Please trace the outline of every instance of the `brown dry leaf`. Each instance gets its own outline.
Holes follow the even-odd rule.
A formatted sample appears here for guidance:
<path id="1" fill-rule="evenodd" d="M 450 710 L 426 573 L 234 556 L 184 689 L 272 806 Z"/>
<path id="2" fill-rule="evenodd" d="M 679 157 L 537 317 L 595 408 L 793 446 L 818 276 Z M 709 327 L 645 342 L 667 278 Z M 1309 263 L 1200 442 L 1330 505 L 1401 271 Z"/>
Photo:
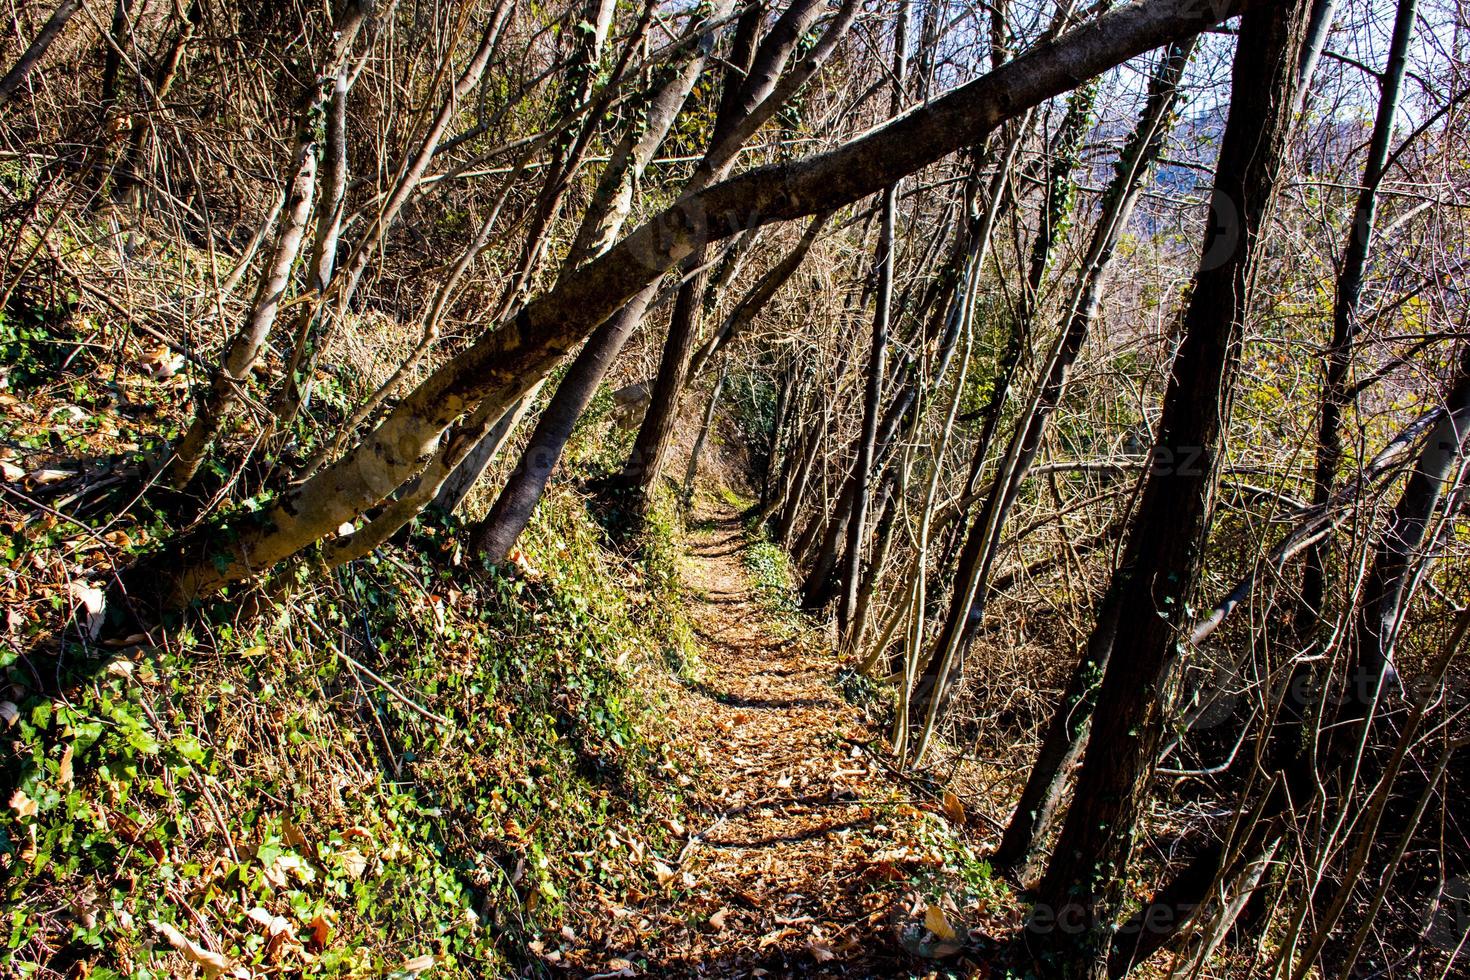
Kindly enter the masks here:
<path id="1" fill-rule="evenodd" d="M 282 837 L 287 844 L 294 848 L 305 848 L 308 843 L 307 839 L 299 826 L 294 823 L 289 816 L 283 816 L 281 821 L 282 829 Z"/>
<path id="2" fill-rule="evenodd" d="M 59 763 L 57 776 L 58 782 L 61 786 L 70 786 L 73 782 L 73 760 L 74 748 L 73 744 L 68 744 L 63 753 Z"/>
<path id="3" fill-rule="evenodd" d="M 155 920 L 150 920 L 150 925 L 154 930 L 187 959 L 199 966 L 207 980 L 225 973 L 242 978 L 247 978 L 251 975 L 247 970 L 221 954 L 208 950 L 192 941 L 172 925 Z"/>
<path id="4" fill-rule="evenodd" d="M 278 961 L 287 946 L 295 937 L 295 926 L 285 917 L 273 914 L 261 907 L 255 907 L 246 914 L 248 918 L 262 927 L 266 936 L 266 952 L 272 961 Z"/>
<path id="5" fill-rule="evenodd" d="M 962 826 L 966 824 L 967 818 L 965 809 L 963 804 L 953 792 L 946 790 L 943 796 L 942 808 L 947 818 L 955 825 Z"/>
<path id="6" fill-rule="evenodd" d="M 829 947 L 815 943 L 808 943 L 806 949 L 816 962 L 821 963 L 830 961 L 835 958 L 835 954 Z"/>
<path id="7" fill-rule="evenodd" d="M 653 864 L 656 877 L 660 886 L 668 885 L 675 878 L 675 873 L 672 868 L 660 861 L 654 859 Z"/>
<path id="8" fill-rule="evenodd" d="M 19 720 L 19 712 L 18 707 L 13 701 L 6 701 L 0 701 L 0 721 L 3 721 L 6 727 L 13 725 Z"/>
<path id="9" fill-rule="evenodd" d="M 797 934 L 797 930 L 790 928 L 783 928 L 763 935 L 758 941 L 758 948 L 764 949 L 790 936 Z"/>
<path id="10" fill-rule="evenodd" d="M 949 924 L 944 912 L 938 905 L 929 904 L 925 912 L 924 921 L 925 928 L 941 940 L 950 941 L 956 939 L 956 933 L 953 927 Z"/>
<path id="11" fill-rule="evenodd" d="M 368 867 L 368 858 L 361 852 L 354 848 L 342 850 L 338 855 L 342 862 L 344 870 L 350 878 L 357 879 L 362 877 Z"/>
<path id="12" fill-rule="evenodd" d="M 437 960 L 433 954 L 426 954 L 406 960 L 400 969 L 416 976 L 429 970 L 436 964 Z"/>
<path id="13" fill-rule="evenodd" d="M 26 476 L 26 471 L 21 467 L 7 458 L 6 460 L 0 460 L 0 480 L 12 483 L 19 482 Z"/>
<path id="14" fill-rule="evenodd" d="M 315 950 L 321 950 L 326 947 L 330 939 L 332 931 L 332 925 L 329 919 L 334 917 L 328 910 L 318 914 L 307 924 L 308 936 L 308 945 Z"/>
<path id="15" fill-rule="evenodd" d="M 10 807 L 21 817 L 34 816 L 38 811 L 38 804 L 21 789 L 16 789 L 12 795 L 9 802 Z"/>
<path id="16" fill-rule="evenodd" d="M 183 368 L 185 364 L 185 358 L 164 345 L 156 349 L 137 366 L 144 373 L 154 378 L 162 380 L 171 377 Z"/>
<path id="17" fill-rule="evenodd" d="M 101 589 L 74 581 L 68 583 L 68 591 L 77 602 L 85 611 L 86 628 L 89 639 L 96 640 L 105 621 L 106 603 L 105 595 Z"/>
<path id="18" fill-rule="evenodd" d="M 728 913 L 727 909 L 722 908 L 709 917 L 708 921 L 710 926 L 717 930 L 723 931 L 726 927 L 726 918 Z"/>
<path id="19" fill-rule="evenodd" d="M 284 853 L 277 856 L 269 867 L 265 869 L 264 877 L 273 886 L 279 888 L 287 887 L 293 877 L 302 882 L 308 882 L 314 879 L 315 871 L 303 858 L 294 854 Z"/>

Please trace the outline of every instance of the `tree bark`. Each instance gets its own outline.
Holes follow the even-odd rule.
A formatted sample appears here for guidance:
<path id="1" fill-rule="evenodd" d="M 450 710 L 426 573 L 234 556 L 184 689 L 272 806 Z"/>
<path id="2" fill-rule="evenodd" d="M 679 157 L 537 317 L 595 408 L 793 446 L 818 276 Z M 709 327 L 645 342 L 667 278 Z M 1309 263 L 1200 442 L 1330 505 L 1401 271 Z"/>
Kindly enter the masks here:
<path id="1" fill-rule="evenodd" d="M 166 484 L 181 490 L 192 481 L 219 431 L 242 400 L 243 390 L 276 321 L 306 231 L 316 187 L 318 153 L 315 118 L 329 95 L 369 11 L 365 0 L 355 0 L 343 9 L 336 23 L 332 45 L 324 71 L 306 89 L 302 96 L 291 163 L 291 182 L 273 256 L 262 276 L 244 325 L 232 339 L 187 431 L 175 446 L 163 476 Z"/>
<path id="2" fill-rule="evenodd" d="M 826 5 L 820 0 L 794 0 L 756 49 L 753 31 L 748 40 L 752 47 L 742 48 L 738 42 L 709 147 L 684 194 L 696 193 L 727 175 L 746 140 L 779 109 L 793 89 L 816 71 L 854 20 L 858 4 L 848 0 L 817 46 L 791 71 L 782 85 L 782 69 L 808 31 L 815 25 Z M 676 417 L 679 397 L 687 383 L 689 362 L 698 325 L 707 273 L 688 275 L 679 290 L 647 410 L 618 484 L 630 493 L 635 511 L 646 507 L 667 455 Z M 704 266 L 709 240 L 701 240 L 684 262 L 686 274 Z"/>
<path id="3" fill-rule="evenodd" d="M 1027 274 L 1018 305 L 1011 312 L 1007 344 L 996 366 L 992 392 L 980 412 L 981 426 L 975 452 L 977 462 L 988 456 L 1021 364 L 1022 353 L 1032 347 L 1035 316 L 1046 274 L 1075 202 L 1075 171 L 1095 107 L 1097 88 L 1095 79 L 1074 91 L 1054 141 L 1045 179 L 1046 196 L 1041 209 L 1041 222 L 1032 244 Z M 999 488 L 976 519 L 975 530 L 986 542 L 963 550 L 949 613 L 912 694 L 913 708 L 925 718 L 912 757 L 921 760 L 947 702 L 962 678 L 968 650 L 968 631 L 973 603 L 985 601 L 985 581 L 993 554 L 988 542 L 1000 534 Z M 973 564 L 963 563 L 968 556 Z"/>
<path id="4" fill-rule="evenodd" d="M 894 280 L 896 273 L 895 241 L 899 182 L 894 182 L 883 193 L 875 260 L 877 282 L 861 434 L 855 448 L 852 513 L 846 529 L 845 560 L 841 578 L 842 586 L 838 607 L 838 635 L 851 641 L 850 633 L 856 615 L 869 514 L 876 442 L 887 363 Z M 904 104 L 909 61 L 909 30 L 912 6 L 902 2 L 895 28 L 890 115 L 899 115 Z"/>
<path id="5" fill-rule="evenodd" d="M 543 411 L 523 453 L 518 468 L 504 486 L 487 516 L 470 532 L 476 550 L 493 563 L 503 562 L 530 520 L 577 421 L 590 402 L 606 372 L 641 319 L 657 288 L 656 282 L 634 298 L 594 332 L 561 381 L 551 402 Z"/>

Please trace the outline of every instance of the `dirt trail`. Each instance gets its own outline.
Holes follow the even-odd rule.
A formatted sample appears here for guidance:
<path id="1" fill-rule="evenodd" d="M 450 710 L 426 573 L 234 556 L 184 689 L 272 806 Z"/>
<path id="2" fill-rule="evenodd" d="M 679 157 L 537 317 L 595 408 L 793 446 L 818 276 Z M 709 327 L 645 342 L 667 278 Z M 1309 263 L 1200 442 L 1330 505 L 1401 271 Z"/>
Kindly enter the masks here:
<path id="1" fill-rule="evenodd" d="M 875 736 L 833 687 L 834 661 L 829 651 L 807 649 L 754 594 L 742 561 L 744 542 L 740 525 L 730 512 L 694 514 L 685 579 L 691 590 L 692 617 L 703 644 L 701 680 L 687 691 L 677 711 L 683 732 L 698 748 L 708 778 L 697 789 L 697 817 L 665 894 L 632 904 L 629 919 L 641 926 L 636 947 L 608 954 L 638 964 L 626 974 L 666 977 L 816 976 L 883 977 L 908 975 L 910 963 L 893 945 L 887 923 L 889 898 L 874 893 L 873 856 L 888 836 L 879 802 L 900 795 L 883 766 L 857 745 Z"/>

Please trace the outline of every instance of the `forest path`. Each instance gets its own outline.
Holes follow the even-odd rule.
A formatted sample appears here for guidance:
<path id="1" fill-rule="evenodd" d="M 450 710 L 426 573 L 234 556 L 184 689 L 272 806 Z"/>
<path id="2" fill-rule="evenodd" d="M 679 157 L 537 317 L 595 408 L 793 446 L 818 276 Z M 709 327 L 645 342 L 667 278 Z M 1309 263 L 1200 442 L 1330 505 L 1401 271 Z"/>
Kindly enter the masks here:
<path id="1" fill-rule="evenodd" d="M 829 649 L 806 640 L 752 588 L 743 560 L 746 543 L 739 518 L 730 507 L 706 501 L 691 516 L 685 576 L 693 621 L 702 644 L 699 676 L 674 708 L 680 739 L 693 744 L 701 765 L 688 838 L 661 893 L 631 904 L 627 931 L 612 924 L 602 941 L 614 974 L 670 977 L 821 976 L 865 977 L 905 975 L 887 923 L 892 896 L 876 892 L 874 853 L 887 843 L 883 803 L 903 794 L 884 767 L 859 744 L 876 738 L 857 708 L 846 702 L 834 687 L 835 660 Z"/>

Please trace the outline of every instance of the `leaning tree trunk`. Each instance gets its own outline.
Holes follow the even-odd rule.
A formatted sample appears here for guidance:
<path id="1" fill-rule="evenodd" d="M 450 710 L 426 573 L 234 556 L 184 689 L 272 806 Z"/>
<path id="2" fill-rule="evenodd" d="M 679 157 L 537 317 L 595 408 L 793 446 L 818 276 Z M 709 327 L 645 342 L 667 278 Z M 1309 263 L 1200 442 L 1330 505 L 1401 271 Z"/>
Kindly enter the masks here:
<path id="1" fill-rule="evenodd" d="M 1192 922 L 1221 879 L 1232 879 L 1267 852 L 1286 829 L 1286 823 L 1327 802 L 1322 793 L 1343 791 L 1345 775 L 1361 762 L 1368 727 L 1377 714 L 1417 567 L 1435 555 L 1427 539 L 1433 514 L 1446 510 L 1445 501 L 1470 448 L 1470 346 L 1461 350 L 1457 373 L 1443 399 L 1443 411 L 1421 441 L 1418 457 L 1380 536 L 1363 583 L 1339 708 L 1313 727 L 1316 714 L 1307 704 L 1294 705 L 1292 715 L 1274 727 L 1265 757 L 1273 769 L 1266 798 L 1254 807 L 1255 816 L 1235 840 L 1201 850 L 1154 897 L 1139 915 L 1153 914 L 1158 922 L 1169 923 L 1166 929 L 1123 930 L 1112 951 L 1115 978 L 1163 946 Z M 1434 684 L 1420 685 L 1421 707 L 1434 696 Z M 1287 699 L 1294 696 L 1298 684 L 1294 674 L 1287 678 Z M 1425 673 L 1428 681 L 1442 677 L 1443 665 Z M 1300 961 L 1310 967 L 1315 952 Z M 1239 911 L 1238 901 L 1227 907 Z"/>
<path id="2" fill-rule="evenodd" d="M 184 535 L 134 567 L 126 578 L 139 595 L 157 595 L 170 605 L 187 602 L 260 574 L 324 538 L 387 498 L 423 468 L 448 426 L 487 403 L 503 412 L 617 309 L 688 256 L 700 240 L 727 238 L 745 229 L 838 208 L 879 191 L 900 176 L 934 163 L 1009 119 L 1115 65 L 1240 13 L 1247 0 L 1201 5 L 1191 0 L 1141 0 L 1115 9 L 862 137 L 797 163 L 758 168 L 679 199 L 617 245 L 517 312 L 514 328 L 489 331 L 409 393 L 351 451 L 282 494 L 270 509 L 226 522 L 224 528 Z"/>
<path id="3" fill-rule="evenodd" d="M 1171 46 L 1154 73 L 1144 109 L 1118 160 L 1113 181 L 1104 193 L 1101 211 L 1083 266 L 1081 280 L 1034 406 L 1019 420 L 1000 473 L 970 534 L 977 539 L 966 546 L 966 556 L 980 567 L 979 581 L 962 623 L 946 624 L 972 636 L 984 608 L 990 585 L 989 580 L 1009 510 L 1043 442 L 1049 418 L 1061 401 L 1071 369 L 1096 318 L 1116 247 L 1169 131 L 1181 76 L 1197 41 L 1191 39 Z M 1048 832 L 1072 764 L 1077 757 L 1090 713 L 1084 700 L 1095 684 L 1102 665 L 1085 659 L 1076 669 L 1044 735 L 1041 753 L 1031 770 L 1019 802 L 991 861 L 998 869 L 1021 868 L 1032 856 L 1036 841 Z"/>
<path id="4" fill-rule="evenodd" d="M 1165 398 L 1154 457 L 1122 561 L 1104 600 L 1122 628 L 1110 640 L 1089 749 L 1082 765 L 1073 802 L 1038 890 L 1038 904 L 1078 927 L 1033 937 L 1070 976 L 1105 977 L 1113 921 L 1122 901 L 1137 820 L 1146 799 L 1164 728 L 1163 686 L 1174 649 L 1183 639 L 1209 521 L 1213 492 L 1239 359 L 1254 270 L 1288 141 L 1299 39 L 1308 4 L 1302 1 L 1249 8 L 1243 18 L 1233 68 L 1233 92 L 1216 177 L 1215 200 L 1239 217 L 1229 228 L 1210 226 Z"/>
<path id="5" fill-rule="evenodd" d="M 900 181 L 884 190 L 875 257 L 877 282 L 861 434 L 856 445 L 851 513 L 846 529 L 845 560 L 841 575 L 842 586 L 838 607 L 838 635 L 852 643 L 850 632 L 857 609 L 873 477 L 873 470 L 884 380 L 886 373 L 895 268 L 895 229 Z M 912 6 L 903 2 L 895 25 L 890 115 L 899 115 L 904 104 L 909 58 L 909 27 Z"/>
<path id="6" fill-rule="evenodd" d="M 1021 365 L 1022 352 L 1031 347 L 1039 296 L 1056 249 L 1070 218 L 1076 195 L 1075 171 L 1095 107 L 1098 86 L 1095 80 L 1075 90 L 1054 142 L 1053 159 L 1048 163 L 1040 226 L 1032 243 L 1028 272 L 1016 310 L 1012 311 L 1006 346 L 996 367 L 993 388 L 981 413 L 981 428 L 975 450 L 977 460 L 987 455 L 998 431 L 1004 408 Z M 912 694 L 913 710 L 924 718 L 911 757 L 921 762 L 948 700 L 963 675 L 966 651 L 965 630 L 971 605 L 983 587 L 985 549 L 983 545 L 964 549 L 948 616 Z M 977 533 L 987 535 L 986 514 L 982 513 L 976 521 Z"/>
<path id="7" fill-rule="evenodd" d="M 794 0 L 764 39 L 748 56 L 739 46 L 727 78 L 711 141 L 684 195 L 695 193 L 729 173 L 742 146 L 783 105 L 791 93 L 820 67 L 855 19 L 858 3 L 848 0 L 816 46 L 783 77 L 782 69 L 823 12 L 826 4 L 818 0 Z M 635 510 L 647 507 L 671 442 L 679 397 L 687 383 L 689 362 L 699 324 L 699 304 L 707 282 L 704 267 L 709 242 L 701 240 L 684 262 L 687 277 L 680 287 L 647 410 L 618 483 L 632 495 Z"/>
<path id="8" fill-rule="evenodd" d="M 469 533 L 475 548 L 492 562 L 502 562 L 529 522 L 576 423 L 654 297 L 658 285 L 654 282 L 593 333 L 569 368 L 542 414 L 517 465 L 488 513 Z M 615 241 L 631 209 L 635 188 L 688 98 L 707 61 L 707 46 L 699 45 L 683 63 L 672 66 L 650 100 L 642 129 L 626 133 L 600 178 L 590 206 L 562 270 L 562 276 L 572 274 L 586 262 L 602 254 Z M 727 0 L 710 11 L 712 21 L 721 18 L 732 5 Z"/>
<path id="9" fill-rule="evenodd" d="M 0 107 L 4 106 L 24 82 L 36 64 L 41 59 L 71 18 L 81 6 L 81 0 L 63 0 L 56 7 L 36 37 L 13 66 L 0 80 Z"/>
<path id="10" fill-rule="evenodd" d="M 529 522 L 578 419 L 589 404 L 608 368 L 639 322 L 657 290 L 656 282 L 631 300 L 593 334 L 560 383 L 552 402 L 542 411 L 518 465 L 485 518 L 470 533 L 475 549 L 490 562 L 503 562 Z"/>

